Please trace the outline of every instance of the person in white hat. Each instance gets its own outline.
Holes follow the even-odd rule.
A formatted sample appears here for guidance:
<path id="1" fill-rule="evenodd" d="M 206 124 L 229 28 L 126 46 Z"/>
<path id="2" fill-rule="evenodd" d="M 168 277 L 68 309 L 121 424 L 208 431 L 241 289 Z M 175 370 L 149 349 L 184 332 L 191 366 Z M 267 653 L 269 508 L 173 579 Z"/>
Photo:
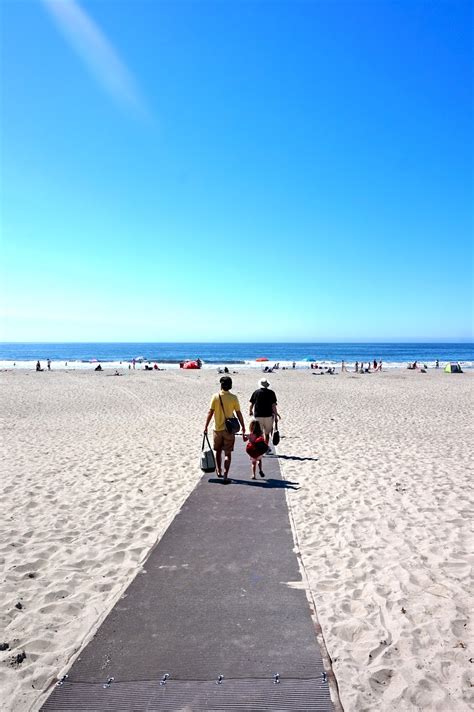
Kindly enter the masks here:
<path id="1" fill-rule="evenodd" d="M 267 379 L 263 378 L 259 382 L 259 388 L 254 391 L 250 399 L 249 415 L 254 417 L 260 424 L 265 436 L 265 441 L 268 446 L 271 433 L 274 425 L 280 417 L 277 410 L 277 398 L 275 392 L 270 389 L 270 384 Z"/>

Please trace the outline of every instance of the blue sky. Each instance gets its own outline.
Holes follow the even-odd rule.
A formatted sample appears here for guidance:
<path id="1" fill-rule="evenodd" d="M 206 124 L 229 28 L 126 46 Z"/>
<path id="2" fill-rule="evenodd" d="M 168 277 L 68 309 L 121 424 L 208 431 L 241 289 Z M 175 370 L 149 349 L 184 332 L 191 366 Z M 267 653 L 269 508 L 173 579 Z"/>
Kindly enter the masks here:
<path id="1" fill-rule="evenodd" d="M 117 0 L 3 0 L 1 7 L 2 72 L 1 183 L 2 340 L 23 341 L 268 341 L 465 339 L 472 336 L 473 281 L 472 234 L 473 97 L 472 92 L 472 4 L 456 0 L 255 2 Z"/>

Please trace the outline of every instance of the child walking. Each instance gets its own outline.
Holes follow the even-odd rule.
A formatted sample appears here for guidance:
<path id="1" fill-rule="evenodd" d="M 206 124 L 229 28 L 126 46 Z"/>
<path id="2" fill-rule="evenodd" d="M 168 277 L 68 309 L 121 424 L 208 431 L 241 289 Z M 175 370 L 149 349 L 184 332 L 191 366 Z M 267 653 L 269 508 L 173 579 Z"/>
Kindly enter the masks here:
<path id="1" fill-rule="evenodd" d="M 265 475 L 262 469 L 262 465 L 261 461 L 263 456 L 268 450 L 268 446 L 265 442 L 262 429 L 259 422 L 256 420 L 252 420 L 249 425 L 249 433 L 246 451 L 251 460 L 252 472 L 252 479 L 256 479 L 256 470 L 258 466 L 260 477 L 264 478 Z"/>

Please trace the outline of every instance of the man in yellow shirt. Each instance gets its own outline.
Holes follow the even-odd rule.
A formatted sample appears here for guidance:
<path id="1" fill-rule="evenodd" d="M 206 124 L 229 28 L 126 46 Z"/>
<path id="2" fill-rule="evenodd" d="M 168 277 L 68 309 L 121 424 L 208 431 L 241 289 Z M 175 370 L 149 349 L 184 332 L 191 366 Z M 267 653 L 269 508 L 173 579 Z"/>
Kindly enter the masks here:
<path id="1" fill-rule="evenodd" d="M 235 435 L 228 432 L 225 426 L 225 419 L 236 415 L 240 423 L 243 435 L 245 432 L 245 426 L 238 399 L 234 394 L 230 393 L 232 386 L 232 379 L 228 376 L 224 376 L 220 378 L 221 389 L 220 393 L 213 395 L 206 420 L 204 432 L 207 434 L 209 424 L 214 416 L 214 441 L 213 446 L 216 453 L 216 461 L 217 477 L 223 477 L 224 484 L 231 483 L 228 476 L 235 439 Z M 225 454 L 224 465 L 224 471 L 222 474 L 222 450 Z"/>

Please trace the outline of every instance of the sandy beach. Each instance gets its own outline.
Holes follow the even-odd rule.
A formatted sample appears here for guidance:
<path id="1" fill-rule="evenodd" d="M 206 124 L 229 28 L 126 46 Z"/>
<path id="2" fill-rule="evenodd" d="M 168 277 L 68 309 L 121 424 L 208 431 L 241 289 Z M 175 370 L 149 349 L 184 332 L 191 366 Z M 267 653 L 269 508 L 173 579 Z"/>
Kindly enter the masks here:
<path id="1" fill-rule="evenodd" d="M 426 374 L 404 370 L 360 375 L 350 373 L 318 377 L 309 370 L 279 371 L 268 377 L 279 398 L 282 438 L 278 450 L 283 477 L 300 485 L 286 494 L 312 596 L 339 687 L 343 708 L 348 711 L 416 711 L 463 712 L 472 709 L 474 657 L 472 564 L 473 560 L 471 460 L 474 371 L 458 375 L 431 370 Z M 202 430 L 211 395 L 217 390 L 218 374 L 212 370 L 146 372 L 140 369 L 113 376 L 111 371 L 1 372 L 3 464 L 0 510 L 0 644 L 8 643 L 8 649 L 0 651 L 0 709 L 13 712 L 39 709 L 52 682 L 66 670 L 135 575 L 153 544 L 159 539 L 201 476 L 198 464 Z M 234 375 L 234 392 L 239 396 L 246 421 L 248 399 L 262 373 L 251 368 Z"/>

